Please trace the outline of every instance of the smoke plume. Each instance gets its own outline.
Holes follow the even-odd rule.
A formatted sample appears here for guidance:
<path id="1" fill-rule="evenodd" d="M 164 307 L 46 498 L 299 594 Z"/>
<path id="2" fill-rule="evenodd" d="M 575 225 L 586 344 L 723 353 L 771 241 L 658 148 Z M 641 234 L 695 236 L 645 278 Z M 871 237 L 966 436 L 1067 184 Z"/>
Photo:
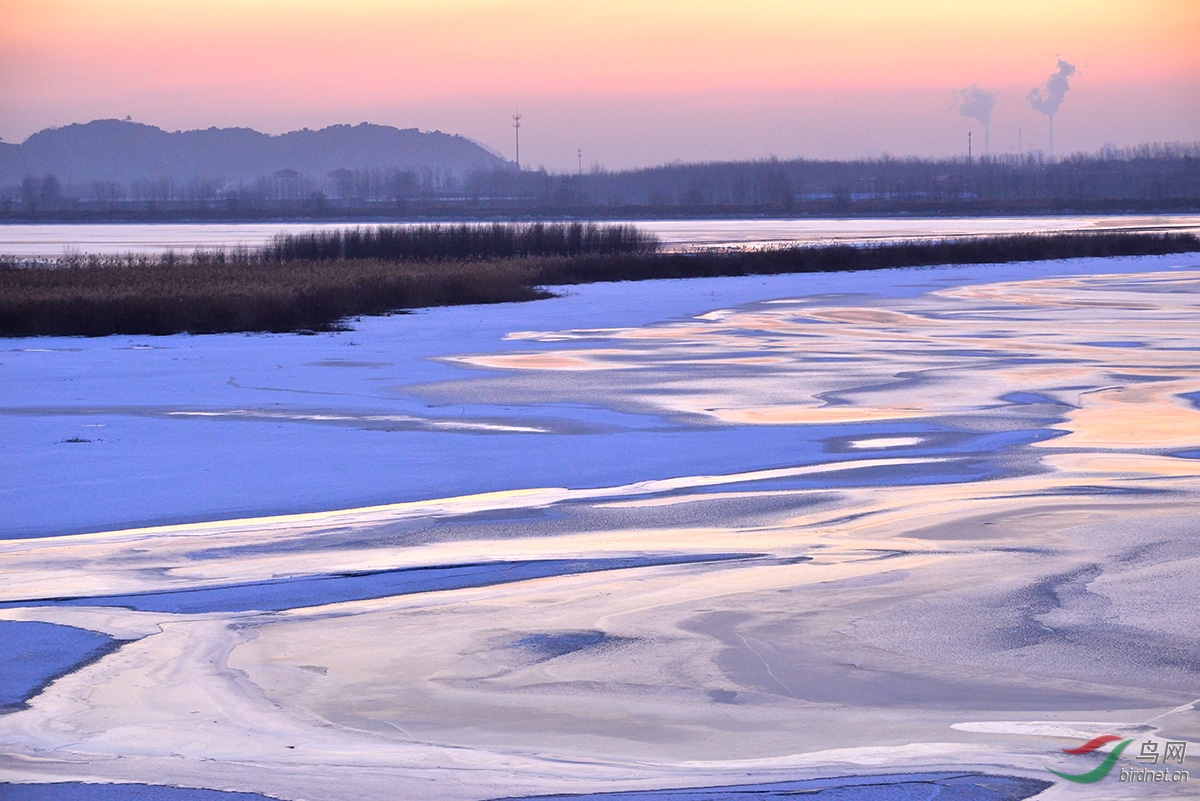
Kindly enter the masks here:
<path id="1" fill-rule="evenodd" d="M 1076 66 L 1060 59 L 1057 63 L 1057 71 L 1048 78 L 1042 87 L 1035 87 L 1027 96 L 1027 101 L 1032 108 L 1052 118 L 1057 111 L 1070 87 L 1068 79 L 1076 73 Z"/>
<path id="2" fill-rule="evenodd" d="M 962 116 L 978 120 L 985 129 L 989 127 L 991 113 L 995 105 L 998 92 L 980 88 L 976 83 L 965 89 L 955 91 L 955 97 L 959 104 L 959 111 Z"/>

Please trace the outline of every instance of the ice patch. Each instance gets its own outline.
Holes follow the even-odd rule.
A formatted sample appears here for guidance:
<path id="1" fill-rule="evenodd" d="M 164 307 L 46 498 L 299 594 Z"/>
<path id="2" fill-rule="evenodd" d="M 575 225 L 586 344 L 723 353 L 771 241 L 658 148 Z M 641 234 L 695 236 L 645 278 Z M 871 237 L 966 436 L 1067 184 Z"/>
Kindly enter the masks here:
<path id="1" fill-rule="evenodd" d="M 42 622 L 0 620 L 0 713 L 16 709 L 57 677 L 65 674 L 109 651 L 114 646 L 115 640 L 103 634 L 71 626 L 57 625 Z"/>
<path id="2" fill-rule="evenodd" d="M 1127 724 L 1107 722 L 1004 721 L 956 722 L 949 727 L 954 730 L 985 734 L 1012 734 L 1025 736 L 1048 737 L 1088 740 L 1096 736 L 1097 732 L 1114 731 L 1127 728 Z"/>
<path id="3" fill-rule="evenodd" d="M 748 801 L 793 798 L 798 797 L 818 801 L 887 801 L 935 799 L 946 801 L 1015 801 L 1036 795 L 1050 786 L 1050 782 L 1023 777 L 996 775 L 966 771 L 955 773 L 943 772 L 856 776 L 723 786 L 590 793 L 573 795 L 535 796 L 508 799 L 507 801 L 536 801 L 553 798 L 578 801 L 717 801 L 736 797 Z"/>
<path id="4" fill-rule="evenodd" d="M 881 437 L 879 438 L 874 438 L 855 440 L 848 443 L 849 447 L 857 449 L 877 449 L 915 446 L 923 442 L 923 438 L 917 437 Z"/>

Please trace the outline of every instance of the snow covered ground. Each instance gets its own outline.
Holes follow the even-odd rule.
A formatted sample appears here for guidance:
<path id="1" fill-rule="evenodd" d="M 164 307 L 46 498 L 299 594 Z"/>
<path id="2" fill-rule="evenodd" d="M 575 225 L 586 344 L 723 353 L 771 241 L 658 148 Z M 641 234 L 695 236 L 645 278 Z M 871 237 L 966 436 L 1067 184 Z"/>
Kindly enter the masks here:
<path id="1" fill-rule="evenodd" d="M 1097 760 L 1060 752 L 1098 734 L 1192 744 L 1186 767 L 1200 754 L 1200 651 L 1194 638 L 1200 565 L 1200 411 L 1199 254 L 855 273 L 595 284 L 537 303 L 436 309 L 362 321 L 336 334 L 21 339 L 0 343 L 0 572 L 0 619 L 67 625 L 122 641 L 121 647 L 65 675 L 0 719 L 0 782 L 121 781 L 321 799 L 396 797 L 461 799 L 793 781 L 862 773 L 998 774 L 1053 780 L 1046 768 L 1082 773 Z M 1090 798 L 1128 798 L 1116 775 L 1089 787 Z M 1138 786 L 1145 795 L 1186 798 L 1186 785 Z M 1043 797 L 1070 795 L 1064 782 Z"/>

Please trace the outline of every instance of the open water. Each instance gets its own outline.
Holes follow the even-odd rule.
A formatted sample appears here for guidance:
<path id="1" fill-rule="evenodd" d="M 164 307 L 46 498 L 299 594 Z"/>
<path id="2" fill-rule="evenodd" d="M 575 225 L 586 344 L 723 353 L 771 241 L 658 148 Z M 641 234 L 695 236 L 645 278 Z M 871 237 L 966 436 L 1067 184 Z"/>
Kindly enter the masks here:
<path id="1" fill-rule="evenodd" d="M 666 248 L 679 249 L 702 247 L 755 247 L 785 244 L 814 244 L 834 242 L 869 242 L 993 235 L 1030 232 L 1113 231 L 1200 231 L 1200 215 L 1082 216 L 947 218 L 663 220 L 636 222 L 640 228 L 658 235 Z M 189 252 L 194 250 L 260 246 L 280 234 L 378 224 L 374 222 L 274 223 L 196 223 L 14 224 L 0 225 L 0 254 L 22 258 L 53 258 L 76 253 L 103 254 Z"/>

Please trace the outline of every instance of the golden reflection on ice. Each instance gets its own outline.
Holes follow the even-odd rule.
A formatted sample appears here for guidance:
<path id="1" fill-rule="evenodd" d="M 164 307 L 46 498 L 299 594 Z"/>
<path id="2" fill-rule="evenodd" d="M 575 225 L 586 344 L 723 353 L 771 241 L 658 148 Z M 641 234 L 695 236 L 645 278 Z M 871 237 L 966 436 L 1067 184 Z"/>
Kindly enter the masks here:
<path id="1" fill-rule="evenodd" d="M 818 301 L 771 302 L 643 328 L 520 333 L 520 340 L 574 344 L 570 349 L 457 358 L 463 364 L 524 370 L 520 383 L 532 397 L 562 390 L 551 378 L 561 370 L 638 368 L 610 388 L 609 402 L 733 424 L 782 425 L 865 422 L 967 414 L 1006 404 L 1005 396 L 1021 392 L 1074 408 L 1057 428 L 1068 433 L 1051 447 L 1159 448 L 1200 446 L 1200 410 L 1183 396 L 1200 391 L 1200 270 L 1180 270 L 1146 275 L 1107 275 L 1035 280 L 949 289 L 911 300 L 882 301 L 901 308 L 822 307 Z"/>
<path id="2" fill-rule="evenodd" d="M 767 406 L 749 409 L 712 407 L 707 411 L 714 417 L 727 423 L 785 425 L 824 424 L 909 419 L 929 416 L 926 410 L 914 408 L 895 408 L 879 407 L 867 410 L 851 408 L 812 405 L 808 406 Z"/>
<path id="3" fill-rule="evenodd" d="M 1047 444 L 1057 448 L 1068 447 L 1120 449 L 1171 449 L 1200 447 L 1200 416 L 1195 405 L 1183 398 L 1184 394 L 1197 392 L 1198 386 L 1194 380 L 1181 381 L 1163 381 L 1150 384 L 1101 389 L 1081 395 L 1079 408 L 1069 411 L 1066 422 L 1057 426 L 1069 432 L 1066 436 Z"/>

